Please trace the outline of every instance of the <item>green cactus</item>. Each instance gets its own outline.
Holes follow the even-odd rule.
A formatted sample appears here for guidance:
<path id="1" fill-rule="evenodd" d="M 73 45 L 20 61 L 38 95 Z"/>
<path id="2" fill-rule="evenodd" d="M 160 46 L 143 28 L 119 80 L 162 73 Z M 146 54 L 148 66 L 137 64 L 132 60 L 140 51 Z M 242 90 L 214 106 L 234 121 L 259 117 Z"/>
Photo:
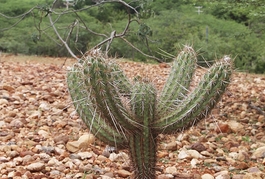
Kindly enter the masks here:
<path id="1" fill-rule="evenodd" d="M 101 57 L 92 57 L 76 64 L 68 74 L 67 78 L 68 88 L 77 112 L 88 127 L 90 131 L 107 144 L 121 148 L 128 148 L 131 156 L 131 161 L 135 168 L 135 178 L 143 179 L 144 178 L 155 178 L 155 174 L 157 139 L 158 134 L 162 133 L 171 134 L 189 127 L 193 125 L 201 119 L 205 118 L 221 97 L 229 83 L 230 77 L 232 73 L 232 63 L 229 57 L 225 57 L 214 64 L 204 75 L 196 88 L 192 90 L 189 89 L 192 78 L 196 68 L 196 54 L 191 47 L 186 46 L 174 60 L 170 74 L 161 93 L 158 93 L 153 85 L 149 83 L 136 81 L 132 84 L 116 64 Z"/>

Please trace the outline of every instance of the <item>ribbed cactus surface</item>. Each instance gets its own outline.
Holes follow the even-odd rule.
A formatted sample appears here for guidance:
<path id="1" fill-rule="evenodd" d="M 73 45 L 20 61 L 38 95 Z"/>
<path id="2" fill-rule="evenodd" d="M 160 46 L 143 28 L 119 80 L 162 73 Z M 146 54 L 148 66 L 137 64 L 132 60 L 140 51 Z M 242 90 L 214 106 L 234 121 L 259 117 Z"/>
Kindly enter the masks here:
<path id="1" fill-rule="evenodd" d="M 164 87 L 159 94 L 152 84 L 138 81 L 131 83 L 120 69 L 118 65 L 113 62 L 102 57 L 92 57 L 73 66 L 72 70 L 68 72 L 67 81 L 70 94 L 76 110 L 91 132 L 101 140 L 107 144 L 121 148 L 128 148 L 130 152 L 132 163 L 135 169 L 135 177 L 140 179 L 155 178 L 156 152 L 157 144 L 156 139 L 158 134 L 162 133 L 171 134 L 189 127 L 197 122 L 201 119 L 205 118 L 221 97 L 229 83 L 230 77 L 232 73 L 232 66 L 230 58 L 226 57 L 218 61 L 212 66 L 209 69 L 194 89 L 190 90 L 190 86 L 196 67 L 196 54 L 191 47 L 186 46 L 173 61 L 172 68 Z"/>

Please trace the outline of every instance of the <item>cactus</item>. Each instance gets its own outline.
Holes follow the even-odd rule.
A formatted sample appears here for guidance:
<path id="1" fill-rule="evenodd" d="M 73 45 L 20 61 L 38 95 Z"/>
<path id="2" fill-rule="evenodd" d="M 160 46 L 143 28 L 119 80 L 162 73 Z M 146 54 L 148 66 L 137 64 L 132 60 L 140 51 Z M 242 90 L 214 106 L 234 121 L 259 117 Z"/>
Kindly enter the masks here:
<path id="1" fill-rule="evenodd" d="M 100 56 L 91 58 L 78 63 L 68 73 L 67 80 L 69 91 L 77 112 L 88 127 L 90 131 L 106 144 L 129 150 L 132 163 L 135 169 L 135 178 L 155 178 L 155 174 L 157 139 L 158 134 L 162 133 L 171 134 L 189 127 L 193 125 L 201 119 L 205 118 L 221 97 L 229 83 L 230 77 L 232 73 L 232 63 L 229 57 L 225 57 L 214 64 L 204 75 L 195 89 L 189 89 L 196 67 L 196 54 L 191 47 L 186 46 L 173 61 L 171 71 L 162 91 L 158 93 L 154 86 L 150 83 L 140 81 L 130 82 L 121 70 L 117 64 Z"/>

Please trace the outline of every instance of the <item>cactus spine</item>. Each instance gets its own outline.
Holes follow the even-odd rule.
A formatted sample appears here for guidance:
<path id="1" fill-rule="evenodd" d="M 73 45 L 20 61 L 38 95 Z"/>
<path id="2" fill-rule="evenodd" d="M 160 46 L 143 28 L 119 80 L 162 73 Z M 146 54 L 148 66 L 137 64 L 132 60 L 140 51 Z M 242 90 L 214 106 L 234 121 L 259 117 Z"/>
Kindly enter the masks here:
<path id="1" fill-rule="evenodd" d="M 158 134 L 163 133 L 171 134 L 189 127 L 206 116 L 219 100 L 224 92 L 229 82 L 232 71 L 232 66 L 230 58 L 226 57 L 215 63 L 205 74 L 198 85 L 194 90 L 190 91 L 189 87 L 196 67 L 196 54 L 191 47 L 186 46 L 174 60 L 171 71 L 162 92 L 158 94 L 155 88 L 152 84 L 141 82 L 136 82 L 131 84 L 127 78 L 116 64 L 101 57 L 94 57 L 89 60 L 85 60 L 75 65 L 68 73 L 67 80 L 69 91 L 76 109 L 82 119 L 86 124 L 91 132 L 95 134 L 98 138 L 107 144 L 121 148 L 128 148 L 130 152 L 132 162 L 135 168 L 135 178 L 141 179 L 146 178 L 155 179 L 156 151 L 157 146 L 156 139 Z"/>

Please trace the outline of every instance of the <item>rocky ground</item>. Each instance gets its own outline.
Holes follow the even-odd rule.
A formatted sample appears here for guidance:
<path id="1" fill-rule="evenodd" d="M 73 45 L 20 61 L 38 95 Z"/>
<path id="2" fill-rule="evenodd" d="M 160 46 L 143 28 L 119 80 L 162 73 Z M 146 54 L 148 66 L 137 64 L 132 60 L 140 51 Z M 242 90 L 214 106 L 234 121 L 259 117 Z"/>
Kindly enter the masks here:
<path id="1" fill-rule="evenodd" d="M 67 67 L 73 63 L 69 60 L 64 64 L 64 59 L 52 58 L 9 56 L 1 56 L 0 61 L 0 179 L 37 178 L 75 179 L 100 178 L 104 179 L 115 178 L 130 178 L 133 174 L 133 170 L 130 165 L 127 151 L 116 151 L 111 147 L 106 146 L 91 135 L 74 110 L 66 87 L 65 78 Z M 190 129 L 174 135 L 159 135 L 159 144 L 157 168 L 157 178 L 162 179 L 179 178 L 190 179 L 261 179 L 265 177 L 265 76 L 240 73 L 235 73 L 230 86 L 220 102 L 209 117 Z M 169 68 L 166 64 L 156 65 L 128 62 L 119 62 L 129 77 L 139 76 L 148 78 L 161 88 L 168 74 Z M 196 84 L 203 70 L 198 70 L 195 77 Z"/>

